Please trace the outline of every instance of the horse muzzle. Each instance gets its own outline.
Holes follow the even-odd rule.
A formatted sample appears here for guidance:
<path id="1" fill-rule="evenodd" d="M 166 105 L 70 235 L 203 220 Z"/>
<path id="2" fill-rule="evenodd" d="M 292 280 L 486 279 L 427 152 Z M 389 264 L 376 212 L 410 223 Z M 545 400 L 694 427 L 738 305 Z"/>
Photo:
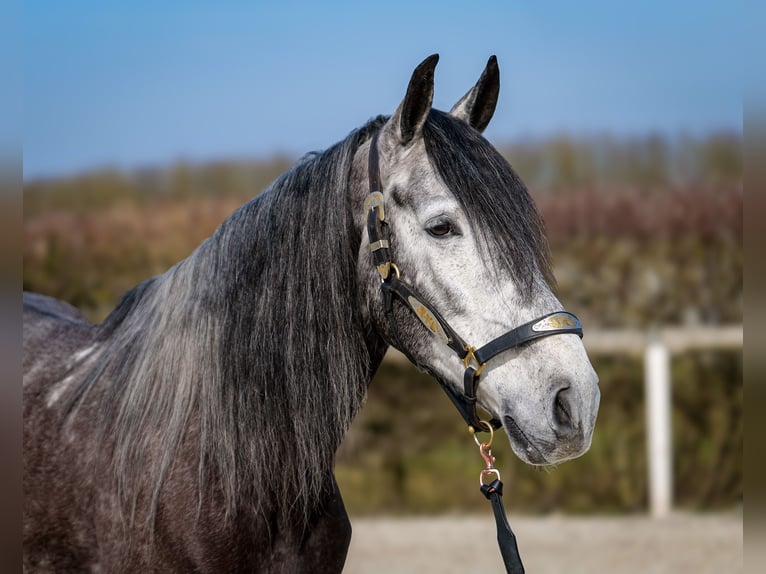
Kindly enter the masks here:
<path id="1" fill-rule="evenodd" d="M 589 449 L 591 442 L 600 400 L 600 393 L 597 382 L 589 383 L 587 392 L 583 392 L 581 388 L 565 382 L 553 385 L 547 400 L 538 404 L 536 412 L 529 403 L 523 406 L 513 403 L 506 403 L 500 418 L 513 450 L 521 460 L 534 465 L 545 465 L 558 463 L 581 456 Z"/>

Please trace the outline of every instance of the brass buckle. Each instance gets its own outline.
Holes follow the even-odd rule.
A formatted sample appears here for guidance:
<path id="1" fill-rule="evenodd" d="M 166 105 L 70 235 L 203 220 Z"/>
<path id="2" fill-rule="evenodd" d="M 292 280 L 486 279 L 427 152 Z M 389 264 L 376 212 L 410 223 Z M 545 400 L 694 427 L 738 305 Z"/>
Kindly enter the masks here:
<path id="1" fill-rule="evenodd" d="M 474 376 L 479 376 L 484 369 L 487 363 L 479 363 L 479 362 L 475 355 L 476 348 L 467 344 L 464 349 L 468 352 L 462 359 L 462 363 L 466 369 L 474 365 L 470 365 L 471 361 L 476 365 L 474 368 L 476 372 Z"/>
<path id="2" fill-rule="evenodd" d="M 383 201 L 385 201 L 381 192 L 373 192 L 366 197 L 364 201 L 364 205 L 365 215 L 367 215 L 371 209 L 378 208 L 378 218 L 381 222 L 385 220 L 384 205 Z"/>

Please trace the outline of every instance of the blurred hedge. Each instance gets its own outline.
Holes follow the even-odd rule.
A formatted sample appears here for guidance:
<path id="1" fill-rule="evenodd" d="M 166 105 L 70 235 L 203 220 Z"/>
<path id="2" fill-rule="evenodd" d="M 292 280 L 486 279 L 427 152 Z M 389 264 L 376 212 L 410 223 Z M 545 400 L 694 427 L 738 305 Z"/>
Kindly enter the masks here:
<path id="1" fill-rule="evenodd" d="M 639 327 L 732 323 L 742 321 L 742 205 L 740 140 L 736 135 L 720 134 L 701 138 L 568 141 L 564 138 L 516 145 L 504 151 L 532 190 L 547 225 L 561 301 L 584 320 L 586 331 L 601 327 Z M 291 163 L 283 157 L 269 161 L 195 166 L 185 165 L 127 173 L 111 170 L 25 184 L 24 288 L 69 300 L 94 320 L 102 319 L 125 290 L 187 256 L 236 207 L 256 194 Z M 476 486 L 480 457 L 450 404 L 434 382 L 405 366 L 384 365 L 371 386 L 366 404 L 338 456 L 337 473 L 347 505 L 353 513 L 442 512 L 456 510 L 486 510 Z M 593 360 L 601 379 L 602 403 L 591 452 L 583 457 L 544 471 L 520 464 L 504 439 L 495 443 L 510 508 L 528 511 L 631 511 L 645 509 L 647 495 L 642 370 L 637 356 Z M 673 359 L 673 409 L 676 497 L 682 508 L 705 509 L 729 506 L 742 498 L 742 420 L 741 353 L 697 353 Z"/>

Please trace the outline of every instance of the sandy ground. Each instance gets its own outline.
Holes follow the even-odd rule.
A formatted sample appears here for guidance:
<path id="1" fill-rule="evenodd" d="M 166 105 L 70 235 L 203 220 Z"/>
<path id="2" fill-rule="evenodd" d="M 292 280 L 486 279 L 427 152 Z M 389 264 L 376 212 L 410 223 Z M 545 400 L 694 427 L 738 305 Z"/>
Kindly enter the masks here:
<path id="1" fill-rule="evenodd" d="M 676 514 L 661 521 L 642 516 L 624 517 L 510 517 L 510 523 L 516 534 L 526 572 L 530 574 L 566 573 L 661 574 L 667 573 L 730 574 L 743 572 L 742 558 L 743 536 L 741 514 Z M 504 572 L 497 545 L 494 521 L 489 514 L 481 517 L 397 518 L 352 519 L 353 536 L 344 572 L 352 574 Z"/>

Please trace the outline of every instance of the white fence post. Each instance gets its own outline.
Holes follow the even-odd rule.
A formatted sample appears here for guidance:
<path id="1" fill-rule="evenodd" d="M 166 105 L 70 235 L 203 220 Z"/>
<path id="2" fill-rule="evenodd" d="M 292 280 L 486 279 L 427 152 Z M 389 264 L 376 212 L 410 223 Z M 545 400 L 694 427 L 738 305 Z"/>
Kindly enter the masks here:
<path id="1" fill-rule="evenodd" d="M 663 342 L 655 339 L 649 342 L 645 351 L 645 378 L 647 441 L 649 493 L 650 512 L 653 517 L 663 517 L 668 515 L 672 507 L 673 491 L 671 426 L 670 352 Z"/>

